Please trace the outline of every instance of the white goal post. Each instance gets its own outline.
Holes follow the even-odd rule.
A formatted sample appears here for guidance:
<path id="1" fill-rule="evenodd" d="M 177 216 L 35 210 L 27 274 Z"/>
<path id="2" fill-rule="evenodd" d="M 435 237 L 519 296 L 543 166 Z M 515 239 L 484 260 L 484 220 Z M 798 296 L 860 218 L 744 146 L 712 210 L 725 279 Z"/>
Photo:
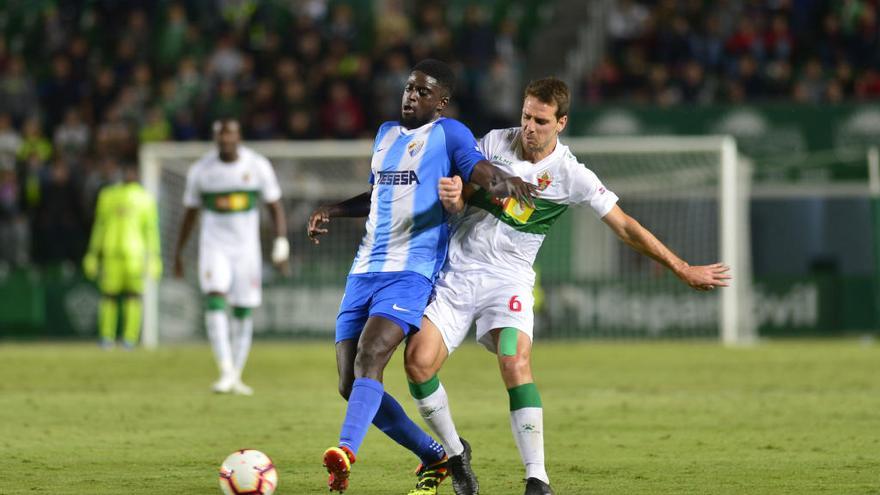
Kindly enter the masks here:
<path id="1" fill-rule="evenodd" d="M 701 264 L 722 261 L 731 266 L 733 287 L 707 294 L 690 291 L 654 263 L 632 255 L 587 208 L 572 208 L 549 234 L 537 263 L 546 300 L 536 313 L 536 333 L 551 337 L 632 338 L 716 338 L 729 345 L 751 342 L 755 335 L 751 320 L 751 266 L 749 250 L 748 207 L 750 176 L 748 162 L 738 155 L 734 138 L 723 136 L 694 137 L 660 136 L 652 137 L 562 137 L 563 142 L 621 198 L 621 206 L 689 262 Z M 264 293 L 264 308 L 256 313 L 256 331 L 280 335 L 330 335 L 344 279 L 363 229 L 363 220 L 336 221 L 318 250 L 304 241 L 305 218 L 316 204 L 348 198 L 366 191 L 372 142 L 362 141 L 259 141 L 245 143 L 271 160 L 281 183 L 291 237 L 293 278 L 285 281 L 268 281 Z M 185 256 L 189 270 L 186 284 L 173 280 L 172 257 L 182 211 L 182 192 L 187 168 L 214 145 L 210 142 L 149 143 L 140 148 L 141 179 L 159 203 L 165 274 L 160 282 L 146 284 L 143 341 L 147 348 L 157 347 L 159 340 L 176 340 L 197 335 L 202 325 L 200 303 L 194 272 L 197 240 L 190 239 Z"/>

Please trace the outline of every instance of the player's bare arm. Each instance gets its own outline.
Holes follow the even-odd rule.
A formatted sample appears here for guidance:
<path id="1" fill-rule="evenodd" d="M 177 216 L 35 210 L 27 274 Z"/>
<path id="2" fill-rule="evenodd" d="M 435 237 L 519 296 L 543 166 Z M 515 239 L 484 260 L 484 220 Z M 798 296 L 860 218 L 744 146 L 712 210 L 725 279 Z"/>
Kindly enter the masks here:
<path id="1" fill-rule="evenodd" d="M 727 274 L 730 268 L 722 263 L 716 263 L 709 265 L 692 266 L 677 256 L 648 230 L 633 218 L 625 213 L 619 206 L 615 205 L 609 213 L 603 217 L 603 221 L 609 226 L 622 241 L 640 253 L 650 257 L 668 268 L 678 277 L 692 288 L 698 290 L 711 290 L 717 287 L 726 287 L 731 276 Z"/>
<path id="2" fill-rule="evenodd" d="M 287 275 L 288 271 L 288 266 L 287 261 L 289 257 L 289 242 L 287 238 L 286 218 L 281 200 L 278 200 L 267 204 L 274 228 L 275 238 L 271 254 L 271 259 L 273 264 L 282 274 Z"/>
<path id="3" fill-rule="evenodd" d="M 495 197 L 500 198 L 513 197 L 519 202 L 524 204 L 530 207 L 534 207 L 533 198 L 537 196 L 537 186 L 533 184 L 526 182 L 519 177 L 507 177 L 496 167 L 486 160 L 482 160 L 476 164 L 470 177 L 470 181 L 482 187 Z"/>
<path id="4" fill-rule="evenodd" d="M 317 207 L 310 216 L 308 224 L 308 237 L 316 244 L 320 243 L 318 237 L 328 232 L 328 229 L 324 227 L 333 217 L 365 217 L 369 215 L 371 198 L 371 191 L 369 191 L 334 205 L 324 205 Z"/>
<path id="5" fill-rule="evenodd" d="M 175 249 L 174 260 L 174 275 L 178 278 L 182 278 L 184 274 L 182 255 L 183 249 L 187 242 L 198 217 L 199 210 L 196 208 L 187 208 L 184 214 L 184 218 L 182 222 Z"/>

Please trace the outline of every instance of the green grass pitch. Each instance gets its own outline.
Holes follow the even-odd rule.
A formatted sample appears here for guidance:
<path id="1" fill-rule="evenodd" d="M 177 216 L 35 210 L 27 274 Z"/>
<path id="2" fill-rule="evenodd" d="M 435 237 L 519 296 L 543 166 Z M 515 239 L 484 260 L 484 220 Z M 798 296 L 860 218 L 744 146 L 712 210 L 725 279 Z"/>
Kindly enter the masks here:
<path id="1" fill-rule="evenodd" d="M 619 344 L 539 341 L 534 351 L 534 369 L 545 406 L 546 466 L 559 495 L 605 494 L 880 494 L 880 346 L 851 341 L 776 342 L 745 349 L 727 349 L 708 343 Z M 216 472 L 221 460 L 236 448 L 260 448 L 274 459 L 280 475 L 279 495 L 327 494 L 320 454 L 336 440 L 345 406 L 337 393 L 332 343 L 261 342 L 255 346 L 245 380 L 257 390 L 254 397 L 216 396 L 208 392 L 215 372 L 207 345 L 162 348 L 155 352 L 105 352 L 86 344 L 0 344 L 0 494 L 219 494 Z M 474 446 L 474 465 L 485 495 L 521 495 L 523 472 L 509 428 L 507 400 L 493 356 L 472 344 L 455 353 L 441 376 L 450 396 L 459 431 Z M 354 466 L 349 495 L 405 494 L 413 485 L 416 458 L 372 428 Z M 399 351 L 386 372 L 386 385 L 412 416 L 414 409 L 406 388 Z M 444 483 L 440 493 L 452 494 L 451 486 Z"/>

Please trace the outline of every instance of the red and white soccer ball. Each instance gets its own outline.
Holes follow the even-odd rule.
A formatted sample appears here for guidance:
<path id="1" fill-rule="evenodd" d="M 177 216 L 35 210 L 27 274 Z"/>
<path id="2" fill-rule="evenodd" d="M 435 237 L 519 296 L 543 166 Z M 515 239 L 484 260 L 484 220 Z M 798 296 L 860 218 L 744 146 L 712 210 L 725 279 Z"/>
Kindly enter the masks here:
<path id="1" fill-rule="evenodd" d="M 257 450 L 249 449 L 242 449 L 231 454 L 222 463 L 219 474 L 219 483 L 222 492 L 227 495 L 273 495 L 278 483 L 278 476 L 272 460 L 265 454 Z"/>

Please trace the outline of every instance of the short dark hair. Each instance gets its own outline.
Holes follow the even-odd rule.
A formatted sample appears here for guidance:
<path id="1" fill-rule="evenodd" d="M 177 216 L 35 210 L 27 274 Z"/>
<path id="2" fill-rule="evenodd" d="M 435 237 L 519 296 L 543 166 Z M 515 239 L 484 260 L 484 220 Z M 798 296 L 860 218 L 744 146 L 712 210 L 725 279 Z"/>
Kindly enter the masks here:
<path id="1" fill-rule="evenodd" d="M 448 94 L 451 96 L 455 87 L 455 75 L 449 65 L 439 60 L 433 59 L 424 59 L 418 63 L 413 67 L 412 71 L 418 71 L 437 80 L 441 87 L 447 90 Z"/>
<path id="2" fill-rule="evenodd" d="M 537 98 L 540 101 L 547 104 L 555 104 L 557 107 L 555 114 L 557 120 L 564 116 L 568 115 L 570 107 L 570 94 L 569 89 L 565 82 L 554 77 L 548 77 L 530 82 L 524 93 L 524 98 L 530 96 Z"/>

